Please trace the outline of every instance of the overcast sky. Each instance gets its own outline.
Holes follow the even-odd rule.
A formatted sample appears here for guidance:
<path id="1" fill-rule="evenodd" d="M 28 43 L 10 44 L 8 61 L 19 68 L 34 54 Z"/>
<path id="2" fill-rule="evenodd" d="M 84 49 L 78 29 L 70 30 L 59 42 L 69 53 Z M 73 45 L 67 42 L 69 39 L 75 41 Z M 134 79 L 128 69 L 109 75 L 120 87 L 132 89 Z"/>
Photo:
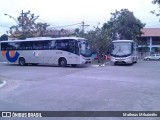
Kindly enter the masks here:
<path id="1" fill-rule="evenodd" d="M 97 25 L 99 21 L 101 25 L 109 20 L 111 16 L 110 13 L 116 12 L 114 11 L 116 10 L 120 10 L 124 8 L 126 8 L 130 10 L 128 11 L 134 12 L 135 17 L 141 20 L 142 22 L 147 24 L 146 27 L 160 27 L 159 18 L 151 14 L 150 11 L 158 8 L 158 6 L 151 3 L 152 0 L 0 0 L 0 35 L 5 33 L 6 30 L 9 30 L 8 26 L 9 27 L 17 23 L 12 19 L 7 16 L 3 15 L 6 13 L 16 18 L 18 17 L 22 10 L 26 12 L 29 10 L 36 15 L 40 15 L 39 19 L 46 22 L 52 26 L 54 27 L 57 26 L 63 26 L 73 24 L 80 23 L 83 21 L 87 24 L 89 24 L 91 29 L 92 28 Z M 72 26 L 75 27 L 79 27 L 77 26 Z"/>

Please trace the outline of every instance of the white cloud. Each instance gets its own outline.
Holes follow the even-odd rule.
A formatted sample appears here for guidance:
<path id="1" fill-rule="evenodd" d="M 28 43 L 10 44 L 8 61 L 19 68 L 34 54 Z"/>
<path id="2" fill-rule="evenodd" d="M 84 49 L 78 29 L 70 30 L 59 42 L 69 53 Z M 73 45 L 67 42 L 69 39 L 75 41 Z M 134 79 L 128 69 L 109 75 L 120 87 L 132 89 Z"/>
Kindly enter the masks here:
<path id="1" fill-rule="evenodd" d="M 0 3 L 1 5 L 0 24 L 7 25 L 9 26 L 15 24 L 15 21 L 6 16 L 4 16 L 4 13 L 7 13 L 15 17 L 19 16 L 19 15 L 22 10 L 25 12 L 29 10 L 36 15 L 39 15 L 41 19 L 51 24 L 57 25 L 64 24 L 62 25 L 72 24 L 80 22 L 85 21 L 89 23 L 93 23 L 97 24 L 97 22 L 99 22 L 103 23 L 108 21 L 111 16 L 110 14 L 111 12 L 115 12 L 116 9 L 119 10 L 123 8 L 126 8 L 134 12 L 134 15 L 143 22 L 150 24 L 156 23 L 158 26 L 158 18 L 153 15 L 149 12 L 154 9 L 157 8 L 156 5 L 152 5 L 151 2 L 153 0 L 117 0 L 111 1 L 113 0 L 1 0 Z"/>

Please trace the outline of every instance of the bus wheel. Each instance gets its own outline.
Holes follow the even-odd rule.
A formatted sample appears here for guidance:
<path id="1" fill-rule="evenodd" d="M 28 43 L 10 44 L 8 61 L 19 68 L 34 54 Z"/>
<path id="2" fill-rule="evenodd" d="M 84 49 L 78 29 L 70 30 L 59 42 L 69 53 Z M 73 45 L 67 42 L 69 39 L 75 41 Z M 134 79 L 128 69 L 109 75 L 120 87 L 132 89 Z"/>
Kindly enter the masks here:
<path id="1" fill-rule="evenodd" d="M 62 67 L 66 67 L 67 65 L 67 60 L 65 58 L 61 58 L 59 61 L 59 66 Z"/>
<path id="2" fill-rule="evenodd" d="M 145 59 L 148 61 L 151 59 L 149 58 Z"/>
<path id="3" fill-rule="evenodd" d="M 19 58 L 19 64 L 20 66 L 24 66 L 26 63 L 25 64 L 25 59 L 23 58 Z"/>

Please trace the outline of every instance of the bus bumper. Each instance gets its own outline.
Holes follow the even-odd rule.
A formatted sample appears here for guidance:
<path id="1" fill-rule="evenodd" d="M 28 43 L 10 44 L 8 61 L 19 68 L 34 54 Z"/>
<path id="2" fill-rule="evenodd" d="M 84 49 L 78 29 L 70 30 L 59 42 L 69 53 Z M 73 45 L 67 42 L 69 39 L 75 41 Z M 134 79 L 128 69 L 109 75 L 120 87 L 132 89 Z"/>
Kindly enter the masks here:
<path id="1" fill-rule="evenodd" d="M 81 58 L 80 60 L 80 64 L 91 64 L 92 62 L 92 58 L 91 57 L 89 58 Z"/>
<path id="2" fill-rule="evenodd" d="M 133 60 L 132 61 L 132 57 L 128 56 L 130 57 L 111 57 L 111 62 L 116 63 L 121 63 L 128 64 L 132 64 Z"/>

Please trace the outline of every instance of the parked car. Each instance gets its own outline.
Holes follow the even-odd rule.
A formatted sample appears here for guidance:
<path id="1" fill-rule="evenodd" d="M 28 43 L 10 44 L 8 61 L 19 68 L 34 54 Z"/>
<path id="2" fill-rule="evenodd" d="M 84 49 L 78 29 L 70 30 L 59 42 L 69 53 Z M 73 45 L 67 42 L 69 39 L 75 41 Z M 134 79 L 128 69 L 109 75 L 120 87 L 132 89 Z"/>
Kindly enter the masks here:
<path id="1" fill-rule="evenodd" d="M 155 54 L 148 56 L 144 57 L 144 60 L 160 60 L 160 54 Z"/>

